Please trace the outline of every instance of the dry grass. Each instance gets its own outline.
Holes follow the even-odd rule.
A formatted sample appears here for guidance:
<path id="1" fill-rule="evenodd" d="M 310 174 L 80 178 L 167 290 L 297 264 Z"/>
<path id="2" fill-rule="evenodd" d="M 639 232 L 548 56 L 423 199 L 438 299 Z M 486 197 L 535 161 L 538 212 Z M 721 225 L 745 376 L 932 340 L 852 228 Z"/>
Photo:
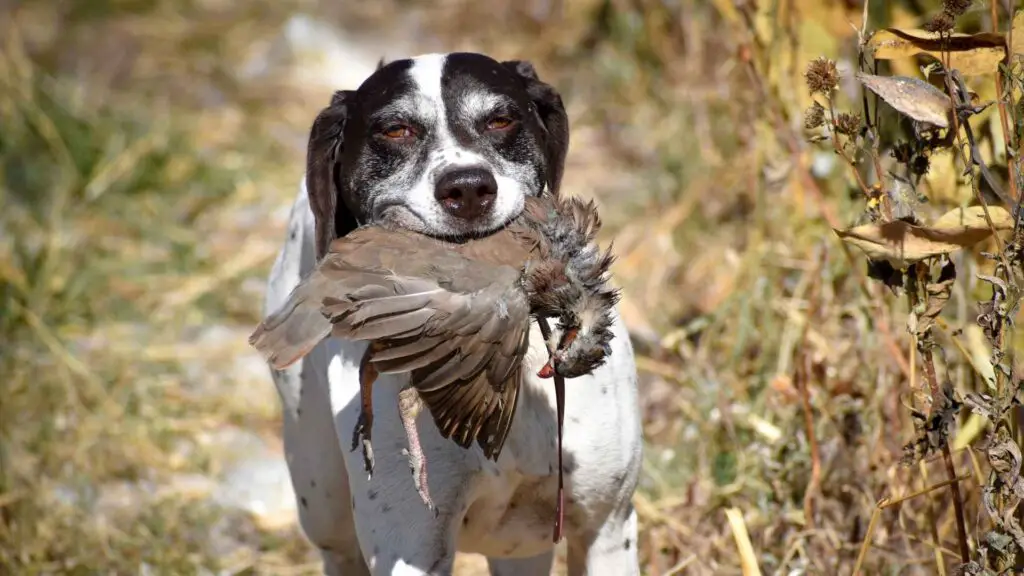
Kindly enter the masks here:
<path id="1" fill-rule="evenodd" d="M 238 9 L 222 2 L 185 3 L 74 3 L 22 9 L 0 57 L 0 271 L 3 392 L 0 396 L 0 568 L 19 573 L 138 573 L 144 564 L 160 573 L 190 573 L 198 566 L 259 573 L 315 572 L 306 548 L 293 531 L 274 531 L 181 496 L 153 497 L 151 505 L 116 511 L 116 521 L 95 525 L 96 487 L 118 481 L 160 482 L 181 473 L 212 474 L 219 464 L 194 438 L 227 422 L 269 434 L 277 433 L 275 407 L 253 411 L 233 387 L 211 399 L 181 368 L 186 358 L 224 359 L 244 346 L 189 345 L 196 328 L 210 324 L 247 326 L 258 319 L 261 283 L 282 233 L 281 208 L 289 205 L 301 166 L 304 130 L 327 97 L 326 87 L 297 88 L 283 69 L 242 77 L 236 72 L 254 48 L 267 49 L 290 12 L 303 9 L 387 39 L 416 25 L 412 48 L 486 51 L 498 57 L 531 59 L 569 103 L 574 133 L 566 189 L 599 199 L 619 256 L 616 273 L 627 294 L 623 307 L 639 352 L 647 451 L 644 476 L 635 503 L 642 521 L 641 560 L 646 574 L 850 574 L 857 563 L 865 574 L 935 574 L 957 565 L 957 543 L 948 488 L 941 460 L 901 467 L 902 446 L 914 438 L 913 418 L 903 404 L 923 379 L 905 326 L 906 306 L 864 275 L 864 257 L 843 251 L 830 227 L 850 225 L 864 208 L 857 183 L 832 152 L 807 145 L 800 112 L 810 104 L 801 76 L 807 61 L 822 54 L 839 60 L 847 78 L 856 50 L 857 3 L 818 0 L 750 3 L 589 0 L 485 4 L 461 1 L 325 4 L 259 1 Z M 984 388 L 971 362 L 989 354 L 973 318 L 988 289 L 974 278 L 988 264 L 965 254 L 940 333 L 939 369 L 961 393 Z M 953 454 L 971 526 L 977 526 L 986 466 L 971 448 L 980 431 L 960 423 Z M 940 4 L 932 1 L 916 14 L 907 2 L 875 2 L 871 26 L 921 24 Z M 954 173 L 936 164 L 925 214 L 966 202 Z M 243 552 L 219 560 L 206 543 L 224 533 Z M 891 142 L 906 128 L 892 117 L 883 138 Z M 974 10 L 963 26 L 979 28 L 984 15 Z M 54 502 L 57 486 L 78 496 Z M 847 101 L 860 99 L 846 82 Z"/>

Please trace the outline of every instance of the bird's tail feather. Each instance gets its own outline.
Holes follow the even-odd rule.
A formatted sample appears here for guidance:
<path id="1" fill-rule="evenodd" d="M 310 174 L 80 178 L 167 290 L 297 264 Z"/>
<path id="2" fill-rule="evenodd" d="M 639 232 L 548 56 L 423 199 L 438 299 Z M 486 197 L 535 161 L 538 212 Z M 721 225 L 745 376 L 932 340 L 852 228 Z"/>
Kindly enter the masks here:
<path id="1" fill-rule="evenodd" d="M 274 369 L 279 370 L 286 368 L 306 355 L 324 338 L 330 334 L 332 327 L 330 320 L 322 314 L 322 302 L 314 295 L 321 291 L 315 278 L 311 278 L 312 282 L 302 282 L 292 292 L 283 306 L 265 318 L 249 338 L 249 343 L 261 353 Z"/>

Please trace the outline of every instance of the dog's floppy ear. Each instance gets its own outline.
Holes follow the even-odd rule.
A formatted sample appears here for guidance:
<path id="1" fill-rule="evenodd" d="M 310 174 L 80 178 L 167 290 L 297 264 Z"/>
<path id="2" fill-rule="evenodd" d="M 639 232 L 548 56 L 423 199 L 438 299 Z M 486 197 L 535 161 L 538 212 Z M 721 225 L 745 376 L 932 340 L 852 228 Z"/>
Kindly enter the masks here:
<path id="1" fill-rule="evenodd" d="M 332 97 L 330 105 L 321 111 L 313 123 L 308 143 L 306 177 L 307 191 L 311 208 L 315 219 L 316 256 L 318 261 L 325 255 L 332 240 L 345 235 L 357 227 L 357 222 L 349 212 L 339 194 L 338 183 L 339 158 L 343 148 L 343 134 L 348 115 L 349 100 L 355 93 L 351 91 L 336 91 Z"/>
<path id="2" fill-rule="evenodd" d="M 548 167 L 547 182 L 549 190 L 554 194 L 558 194 L 569 144 L 569 133 L 568 118 L 560 94 L 550 85 L 540 80 L 534 66 L 528 61 L 514 60 L 501 63 L 518 75 L 523 82 L 527 92 L 535 106 L 542 122 L 547 131 L 546 154 Z"/>

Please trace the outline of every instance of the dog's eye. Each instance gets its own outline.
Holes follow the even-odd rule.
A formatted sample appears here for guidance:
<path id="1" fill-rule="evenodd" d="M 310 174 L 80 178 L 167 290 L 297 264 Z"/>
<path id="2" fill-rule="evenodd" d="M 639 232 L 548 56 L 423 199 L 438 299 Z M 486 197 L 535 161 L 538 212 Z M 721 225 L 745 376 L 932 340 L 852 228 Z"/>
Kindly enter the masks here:
<path id="1" fill-rule="evenodd" d="M 386 127 L 381 133 L 384 137 L 393 140 L 409 140 L 415 137 L 415 133 L 410 126 L 402 124 L 394 124 Z"/>
<path id="2" fill-rule="evenodd" d="M 489 120 L 486 125 L 486 130 L 503 130 L 509 128 L 513 123 L 513 119 L 507 116 L 498 116 Z"/>

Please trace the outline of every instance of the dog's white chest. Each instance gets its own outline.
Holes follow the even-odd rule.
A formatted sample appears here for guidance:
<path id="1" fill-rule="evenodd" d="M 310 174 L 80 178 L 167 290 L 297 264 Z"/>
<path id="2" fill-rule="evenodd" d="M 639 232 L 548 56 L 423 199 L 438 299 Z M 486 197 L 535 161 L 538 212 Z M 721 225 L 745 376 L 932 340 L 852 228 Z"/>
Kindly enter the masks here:
<path id="1" fill-rule="evenodd" d="M 519 406 L 503 451 L 497 462 L 480 460 L 481 468 L 473 475 L 467 497 L 467 504 L 459 535 L 459 550 L 501 557 L 526 557 L 538 554 L 551 547 L 557 496 L 557 425 L 555 417 L 555 399 L 553 381 L 537 378 L 535 374 L 548 358 L 538 327 L 534 324 L 530 333 L 531 343 L 530 350 L 524 362 L 526 375 L 519 396 Z"/>
<path id="2" fill-rule="evenodd" d="M 529 557 L 551 548 L 556 506 L 558 463 L 554 383 L 535 376 L 548 357 L 537 325 L 531 331 L 531 348 L 525 360 L 526 372 L 513 425 L 498 462 L 487 460 L 476 445 L 466 450 L 441 437 L 428 412 L 421 413 L 417 423 L 426 458 L 430 491 L 444 500 L 458 502 L 457 510 L 441 510 L 459 519 L 458 549 L 498 557 Z M 568 380 L 563 457 L 566 491 L 566 530 L 589 522 L 591 516 L 604 510 L 617 495 L 618 487 L 631 481 L 622 471 L 634 469 L 640 449 L 635 430 L 639 425 L 634 416 L 636 400 L 632 353 L 624 328 L 617 319 L 610 362 L 591 375 Z M 353 484 L 365 483 L 367 493 L 388 492 L 388 499 L 377 504 L 382 521 L 396 509 L 423 508 L 413 486 L 413 480 L 401 450 L 408 444 L 397 414 L 397 391 L 405 384 L 402 376 L 382 376 L 374 386 L 375 423 L 373 432 L 377 453 L 377 468 L 371 480 L 358 472 L 352 476 Z M 364 344 L 340 341 L 337 355 L 330 364 L 331 401 L 343 447 L 357 415 L 358 366 Z M 358 461 L 352 452 L 347 457 L 354 470 L 360 471 Z"/>
<path id="3" fill-rule="evenodd" d="M 554 381 L 537 378 L 535 374 L 546 360 L 546 353 L 536 324 L 531 332 L 531 350 L 526 361 L 527 377 L 521 392 L 515 420 L 503 453 L 496 464 L 487 462 L 474 477 L 459 539 L 460 550 L 502 557 L 525 557 L 537 554 L 551 547 L 556 507 L 558 460 Z M 563 462 L 566 508 L 565 514 L 566 530 L 571 531 L 590 524 L 608 509 L 621 490 L 636 480 L 624 471 L 637 469 L 641 447 L 637 432 L 635 376 L 632 349 L 623 324 L 616 318 L 612 353 L 607 364 L 590 375 L 567 380 Z"/>

